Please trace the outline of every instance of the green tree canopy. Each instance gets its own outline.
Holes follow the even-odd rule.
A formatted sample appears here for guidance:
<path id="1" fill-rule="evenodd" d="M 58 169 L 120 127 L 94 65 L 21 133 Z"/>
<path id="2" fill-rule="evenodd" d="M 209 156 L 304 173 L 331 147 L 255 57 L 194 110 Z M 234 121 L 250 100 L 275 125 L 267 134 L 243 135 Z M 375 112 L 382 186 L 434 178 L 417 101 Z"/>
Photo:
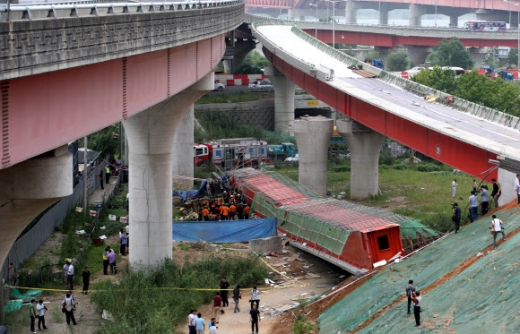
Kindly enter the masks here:
<path id="1" fill-rule="evenodd" d="M 426 62 L 430 62 L 434 65 L 441 66 L 452 66 L 461 67 L 465 69 L 471 69 L 474 63 L 470 56 L 470 54 L 465 47 L 458 39 L 454 38 L 449 40 L 444 40 L 440 42 L 439 47 L 426 58 Z"/>
<path id="2" fill-rule="evenodd" d="M 119 134 L 119 128 L 118 123 L 103 129 L 88 136 L 88 149 L 101 152 L 101 156 L 104 157 L 107 155 L 114 156 L 119 153 L 119 141 L 118 136 L 114 136 L 114 134 Z M 83 138 L 79 138 L 79 147 L 84 147 Z"/>
<path id="3" fill-rule="evenodd" d="M 401 51 L 397 51 L 389 54 L 386 61 L 386 66 L 388 71 L 403 71 L 409 68 L 410 64 L 410 60 L 406 52 Z"/>
<path id="4" fill-rule="evenodd" d="M 271 65 L 268 59 L 263 56 L 255 50 L 253 50 L 247 55 L 242 63 L 241 67 L 234 74 L 263 74 L 263 68 Z"/>
<path id="5" fill-rule="evenodd" d="M 435 89 L 454 95 L 472 102 L 476 103 L 508 113 L 516 116 L 520 116 L 520 102 L 519 93 L 517 89 L 514 85 L 499 78 L 493 80 L 483 75 L 479 75 L 475 70 L 455 78 L 454 72 L 446 70 L 437 67 L 432 70 L 428 70 L 422 71 L 411 79 L 412 80 Z"/>
<path id="6" fill-rule="evenodd" d="M 510 49 L 507 60 L 510 65 L 514 65 L 512 64 L 518 65 L 518 50 L 517 48 L 515 49 Z"/>
<path id="7" fill-rule="evenodd" d="M 417 74 L 418 75 L 413 76 L 411 80 L 446 93 L 450 94 L 454 94 L 457 86 L 456 81 L 455 73 L 452 71 L 442 69 L 437 66 L 430 70 L 424 70 Z"/>

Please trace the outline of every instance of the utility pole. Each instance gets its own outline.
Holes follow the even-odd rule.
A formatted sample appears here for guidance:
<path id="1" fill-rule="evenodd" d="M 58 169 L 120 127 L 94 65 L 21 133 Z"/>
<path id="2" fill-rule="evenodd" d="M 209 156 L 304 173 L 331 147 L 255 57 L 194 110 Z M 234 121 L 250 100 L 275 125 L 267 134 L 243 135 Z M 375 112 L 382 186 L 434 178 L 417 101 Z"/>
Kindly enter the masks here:
<path id="1" fill-rule="evenodd" d="M 84 161 L 83 168 L 83 208 L 85 216 L 87 214 L 88 204 L 87 190 L 88 168 L 88 138 L 86 135 L 84 138 L 84 148 L 83 163 Z"/>

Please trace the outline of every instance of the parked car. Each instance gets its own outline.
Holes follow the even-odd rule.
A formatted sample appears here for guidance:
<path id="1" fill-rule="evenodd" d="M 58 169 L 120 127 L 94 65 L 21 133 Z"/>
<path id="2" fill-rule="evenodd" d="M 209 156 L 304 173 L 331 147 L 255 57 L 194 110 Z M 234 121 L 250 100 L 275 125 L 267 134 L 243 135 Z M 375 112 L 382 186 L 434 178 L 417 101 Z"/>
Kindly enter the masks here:
<path id="1" fill-rule="evenodd" d="M 225 89 L 225 85 L 223 83 L 216 81 L 214 83 L 214 90 L 217 91 L 221 91 Z"/>
<path id="2" fill-rule="evenodd" d="M 294 156 L 289 157 L 285 159 L 285 162 L 298 162 L 299 160 L 299 154 L 295 154 Z"/>
<path id="3" fill-rule="evenodd" d="M 248 85 L 249 90 L 252 91 L 271 91 L 273 90 L 273 86 L 271 82 L 266 80 L 258 80 Z"/>
<path id="4" fill-rule="evenodd" d="M 410 78 L 418 74 L 420 71 L 425 69 L 425 67 L 414 67 L 406 71 L 407 73 L 409 78 Z"/>

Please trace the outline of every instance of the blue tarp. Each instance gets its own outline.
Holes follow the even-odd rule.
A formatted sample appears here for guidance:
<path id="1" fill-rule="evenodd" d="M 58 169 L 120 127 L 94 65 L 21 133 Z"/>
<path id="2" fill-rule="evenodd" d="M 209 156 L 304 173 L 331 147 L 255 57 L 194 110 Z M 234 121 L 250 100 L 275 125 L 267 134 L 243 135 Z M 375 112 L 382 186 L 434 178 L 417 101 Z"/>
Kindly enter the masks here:
<path id="1" fill-rule="evenodd" d="M 188 198 L 197 197 L 198 197 L 204 194 L 206 189 L 207 180 L 203 180 L 199 189 L 199 190 L 176 191 L 173 191 L 172 194 L 174 196 L 179 196 L 182 198 L 182 202 L 185 202 Z"/>
<path id="2" fill-rule="evenodd" d="M 269 218 L 267 219 L 255 219 L 227 221 L 187 222 L 173 222 L 173 241 L 186 241 L 195 242 L 202 240 L 209 242 L 221 243 L 240 242 L 247 242 L 252 239 L 263 238 L 276 235 L 276 218 Z"/>

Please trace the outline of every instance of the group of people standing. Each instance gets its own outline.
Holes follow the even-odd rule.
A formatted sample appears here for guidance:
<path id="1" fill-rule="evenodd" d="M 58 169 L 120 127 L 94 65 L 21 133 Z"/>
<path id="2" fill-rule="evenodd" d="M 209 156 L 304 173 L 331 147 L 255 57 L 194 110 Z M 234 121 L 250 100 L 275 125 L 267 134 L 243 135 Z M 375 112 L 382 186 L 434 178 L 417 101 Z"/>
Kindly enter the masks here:
<path id="1" fill-rule="evenodd" d="M 102 255 L 103 263 L 103 273 L 104 275 L 108 275 L 108 268 L 110 265 L 110 273 L 113 274 L 117 274 L 116 259 L 116 254 L 114 250 L 109 246 L 107 246 L 104 251 Z"/>
<path id="2" fill-rule="evenodd" d="M 209 327 L 209 334 L 217 334 L 218 325 L 221 315 L 225 314 L 224 308 L 229 307 L 229 301 L 228 297 L 230 284 L 224 276 L 220 283 L 220 288 L 213 298 L 212 303 L 213 315 Z M 259 296 L 260 292 L 255 285 L 251 293 L 251 297 L 250 301 L 251 307 L 249 314 L 249 320 L 251 323 L 252 333 L 258 333 L 258 327 L 260 320 L 259 302 L 260 302 Z M 201 313 L 197 313 L 197 310 L 192 310 L 188 316 L 188 322 L 189 334 L 203 334 L 205 330 L 205 323 Z M 235 304 L 234 309 L 234 313 L 240 312 L 239 301 L 242 297 L 242 292 L 239 284 L 232 290 L 233 296 L 233 300 Z"/>
<path id="3" fill-rule="evenodd" d="M 45 322 L 45 315 L 48 309 L 44 304 L 43 300 L 36 301 L 34 298 L 29 305 L 30 329 L 31 333 L 37 333 L 35 330 L 35 323 L 38 318 L 38 330 L 46 330 L 48 329 Z M 66 318 L 66 322 L 69 326 L 71 322 L 75 325 L 78 325 L 74 316 L 74 312 L 76 308 L 77 303 L 76 299 L 70 290 L 65 296 L 61 304 L 62 308 L 62 312 L 65 313 Z"/>

